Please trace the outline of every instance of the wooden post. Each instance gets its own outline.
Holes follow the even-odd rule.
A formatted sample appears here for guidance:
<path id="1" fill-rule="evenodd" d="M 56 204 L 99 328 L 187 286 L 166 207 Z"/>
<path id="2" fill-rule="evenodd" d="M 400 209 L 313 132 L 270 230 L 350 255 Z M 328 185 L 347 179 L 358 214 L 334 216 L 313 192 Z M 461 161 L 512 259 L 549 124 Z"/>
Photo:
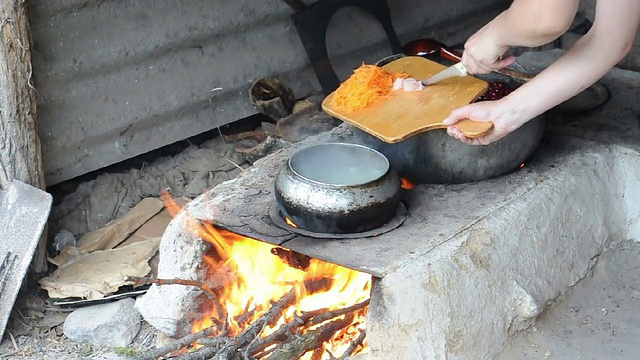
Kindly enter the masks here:
<path id="1" fill-rule="evenodd" d="M 0 35 L 2 42 L 0 49 L 0 188 L 5 189 L 9 186 L 12 180 L 16 179 L 33 186 L 41 189 L 45 188 L 44 176 L 42 166 L 41 147 L 36 124 L 36 93 L 32 83 L 33 70 L 31 59 L 32 48 L 31 33 L 27 0 L 0 0 Z M 46 231 L 45 229 L 31 264 L 32 271 L 39 273 L 47 270 L 46 253 Z"/>

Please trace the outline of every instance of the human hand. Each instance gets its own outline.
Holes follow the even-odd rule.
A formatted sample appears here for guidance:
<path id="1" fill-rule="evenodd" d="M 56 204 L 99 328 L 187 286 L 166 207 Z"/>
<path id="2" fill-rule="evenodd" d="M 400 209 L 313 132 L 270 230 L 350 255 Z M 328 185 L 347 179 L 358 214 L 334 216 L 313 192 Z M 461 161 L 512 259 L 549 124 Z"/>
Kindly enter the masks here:
<path id="1" fill-rule="evenodd" d="M 501 69 L 512 64 L 516 61 L 516 57 L 512 55 L 502 58 L 503 54 L 509 49 L 509 46 L 499 44 L 494 38 L 491 33 L 491 23 L 489 23 L 469 38 L 465 43 L 463 56 L 461 61 L 468 71 L 473 74 L 482 74 Z"/>
<path id="2" fill-rule="evenodd" d="M 468 145 L 487 145 L 500 139 L 519 128 L 530 119 L 523 110 L 512 106 L 506 100 L 497 100 L 495 101 L 484 101 L 470 104 L 453 110 L 443 123 L 448 126 L 447 131 L 448 135 L 459 140 Z M 468 119 L 479 122 L 493 122 L 493 129 L 486 135 L 482 137 L 473 139 L 466 137 L 458 128 L 452 125 L 463 119 Z"/>

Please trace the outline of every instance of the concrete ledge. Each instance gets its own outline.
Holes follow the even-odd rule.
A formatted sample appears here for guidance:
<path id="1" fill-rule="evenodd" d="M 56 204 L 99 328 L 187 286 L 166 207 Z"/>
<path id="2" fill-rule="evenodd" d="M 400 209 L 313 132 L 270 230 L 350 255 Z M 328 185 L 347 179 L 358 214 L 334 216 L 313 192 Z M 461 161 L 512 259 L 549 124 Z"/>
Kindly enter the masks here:
<path id="1" fill-rule="evenodd" d="M 367 359 L 491 359 L 500 352 L 509 335 L 527 326 L 543 310 L 546 302 L 556 297 L 585 276 L 609 239 L 622 239 L 627 234 L 628 208 L 623 206 L 630 181 L 637 181 L 637 173 L 630 176 L 629 169 L 640 160 L 640 154 L 617 147 L 563 137 L 551 139 L 565 147 L 573 145 L 580 149 L 563 156 L 563 170 L 543 180 L 532 190 L 519 196 L 428 253 L 415 254 L 413 259 L 379 281 L 375 287 L 369 312 L 368 337 L 372 349 Z M 637 193 L 635 185 L 631 192 Z"/>
<path id="2" fill-rule="evenodd" d="M 614 70 L 605 80 L 614 97 L 602 108 L 583 116 L 568 118 L 552 114 L 545 140 L 523 170 L 493 180 L 461 185 L 422 185 L 413 190 L 417 199 L 410 210 L 411 215 L 399 229 L 374 238 L 332 242 L 300 238 L 291 240 L 282 234 L 271 234 L 274 243 L 311 256 L 365 271 L 376 276 L 368 320 L 369 359 L 491 359 L 498 354 L 509 336 L 529 325 L 548 303 L 585 276 L 609 240 L 640 239 L 640 145 L 637 118 L 640 108 L 636 98 L 638 74 Z M 271 198 L 273 176 L 286 157 L 302 143 L 260 161 L 236 179 L 222 184 L 190 203 L 187 208 L 195 217 L 244 229 L 247 236 L 267 234 L 268 224 L 262 221 Z M 172 337 L 195 313 L 199 292 L 177 286 L 154 286 L 136 304 L 148 322 Z M 170 225 L 162 238 L 159 277 L 197 278 L 203 249 L 193 245 L 202 243 L 186 232 L 186 215 L 182 212 Z M 343 126 L 310 142 L 350 139 L 349 130 Z"/>

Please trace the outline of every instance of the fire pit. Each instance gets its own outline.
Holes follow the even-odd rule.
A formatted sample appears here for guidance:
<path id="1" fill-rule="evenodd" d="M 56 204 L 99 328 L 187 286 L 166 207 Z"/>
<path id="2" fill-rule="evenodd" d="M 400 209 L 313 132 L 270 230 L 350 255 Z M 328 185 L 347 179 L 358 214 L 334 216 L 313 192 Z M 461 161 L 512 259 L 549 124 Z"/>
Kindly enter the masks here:
<path id="1" fill-rule="evenodd" d="M 325 261 L 373 278 L 366 320 L 366 337 L 370 359 L 423 359 L 443 357 L 466 359 L 495 356 L 509 335 L 529 325 L 544 308 L 545 304 L 584 277 L 610 238 L 638 237 L 638 190 L 640 154 L 630 147 L 627 128 L 637 128 L 633 108 L 621 117 L 619 130 L 602 131 L 601 116 L 614 116 L 606 110 L 628 108 L 628 87 L 632 77 L 627 73 L 610 79 L 613 100 L 602 108 L 605 112 L 579 121 L 587 130 L 580 132 L 563 118 L 552 129 L 563 129 L 560 134 L 550 133 L 522 169 L 501 177 L 475 183 L 441 185 L 424 183 L 402 193 L 408 214 L 402 225 L 376 236 L 347 239 L 320 239 L 299 234 L 275 223 L 269 213 L 274 200 L 274 177 L 291 156 L 300 148 L 332 142 L 358 143 L 357 131 L 346 124 L 258 161 L 239 177 L 220 185 L 193 201 L 173 219 L 162 239 L 158 277 L 203 281 L 210 274 L 205 255 L 212 251 L 188 226 L 195 220 L 209 223 L 235 240 L 216 240 L 234 244 L 239 237 L 270 248 L 269 256 L 280 259 L 284 253 L 288 267 L 304 266 L 306 260 Z M 194 331 L 194 324 L 212 312 L 207 297 L 200 289 L 178 285 L 153 286 L 136 304 L 147 321 L 170 336 L 180 336 Z M 271 283 L 282 278 L 270 271 L 269 279 L 255 275 L 262 282 Z M 351 296 L 352 305 L 366 295 Z M 600 142 L 585 140 L 579 136 L 596 137 Z M 612 139 L 623 139 L 615 146 L 607 144 Z M 334 298 L 322 300 L 333 305 Z"/>

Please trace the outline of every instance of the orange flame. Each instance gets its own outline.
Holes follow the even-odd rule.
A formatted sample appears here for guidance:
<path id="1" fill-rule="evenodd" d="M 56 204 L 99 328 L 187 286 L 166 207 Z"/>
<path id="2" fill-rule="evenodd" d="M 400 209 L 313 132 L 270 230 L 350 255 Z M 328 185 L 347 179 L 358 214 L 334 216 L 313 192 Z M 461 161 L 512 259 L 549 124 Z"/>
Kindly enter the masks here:
<path id="1" fill-rule="evenodd" d="M 302 312 L 339 309 L 348 307 L 369 299 L 372 282 L 370 275 L 316 259 L 310 258 L 301 266 L 296 266 L 295 262 L 285 256 L 275 256 L 284 253 L 292 253 L 294 257 L 299 255 L 288 250 L 225 230 L 216 228 L 212 225 L 192 220 L 188 227 L 212 246 L 213 250 L 203 255 L 203 260 L 207 267 L 208 277 L 205 282 L 217 295 L 217 304 L 211 304 L 210 308 L 205 310 L 201 319 L 193 324 L 192 332 L 197 332 L 217 324 L 225 323 L 230 336 L 236 335 L 267 311 L 275 301 L 294 290 L 296 294 L 296 301 L 284 311 L 282 317 L 274 324 L 265 328 L 261 336 L 267 336 L 283 324 L 290 322 Z M 337 332 L 326 344 L 326 349 L 333 354 L 342 354 L 365 327 L 365 318 L 367 307 L 358 312 L 351 325 L 347 328 Z M 180 211 L 180 206 L 170 199 L 170 195 L 163 193 L 163 199 L 168 208 Z M 322 289 L 311 289 L 305 284 L 322 283 Z M 367 346 L 366 341 L 353 354 L 366 352 Z M 309 352 L 301 359 L 309 359 L 313 352 Z"/>
<path id="2" fill-rule="evenodd" d="M 160 193 L 160 197 L 164 204 L 171 217 L 175 217 L 178 212 L 182 209 L 182 206 L 175 201 L 171 196 L 167 190 L 161 188 Z"/>
<path id="3" fill-rule="evenodd" d="M 285 222 L 289 225 L 295 228 L 299 227 L 292 221 L 292 220 L 287 217 L 285 217 Z"/>
<path id="4" fill-rule="evenodd" d="M 413 189 L 416 185 L 411 182 L 408 180 L 404 178 L 401 178 L 401 187 L 404 189 L 409 190 Z"/>

